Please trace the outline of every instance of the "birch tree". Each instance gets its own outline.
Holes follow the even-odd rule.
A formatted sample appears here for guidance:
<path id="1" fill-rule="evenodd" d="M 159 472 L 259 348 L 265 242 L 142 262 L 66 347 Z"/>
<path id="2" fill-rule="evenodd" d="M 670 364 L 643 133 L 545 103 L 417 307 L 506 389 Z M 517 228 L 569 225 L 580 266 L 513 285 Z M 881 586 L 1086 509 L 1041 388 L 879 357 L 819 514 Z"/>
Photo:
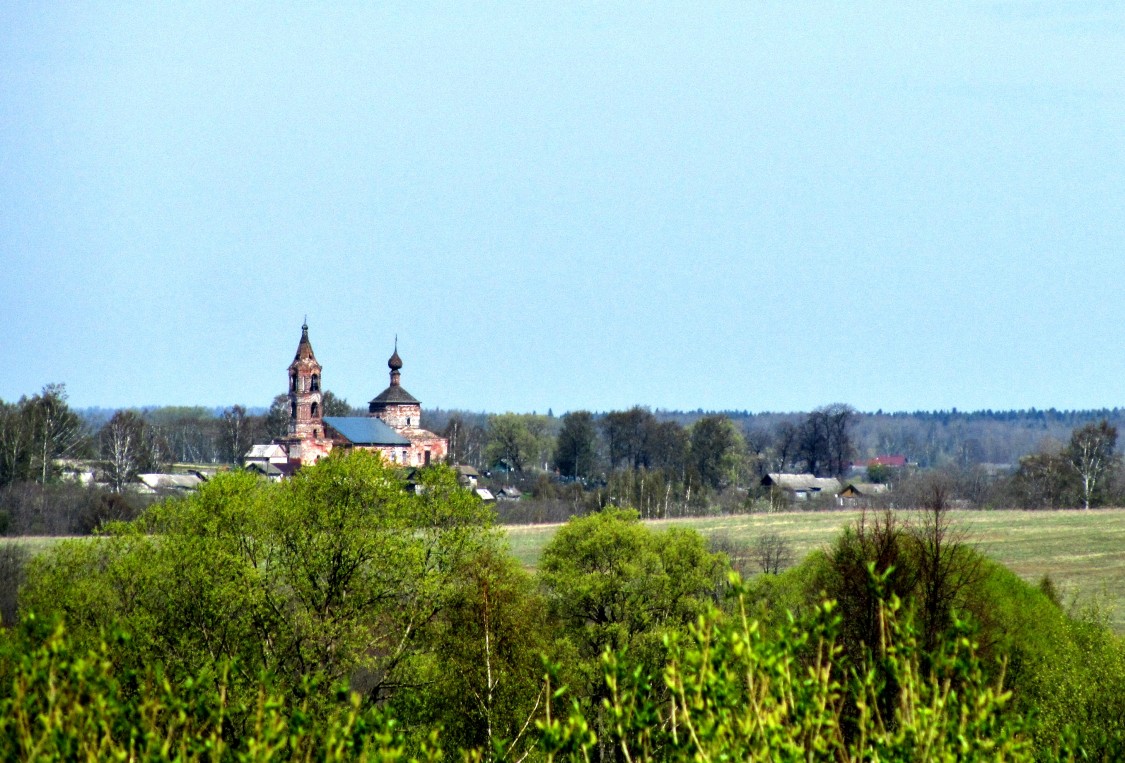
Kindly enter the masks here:
<path id="1" fill-rule="evenodd" d="M 5 403 L 0 400 L 0 486 L 29 479 L 33 443 L 30 418 L 28 414 L 28 401 L 24 398 L 18 403 Z"/>
<path id="2" fill-rule="evenodd" d="M 132 411 L 117 411 L 99 433 L 99 444 L 105 472 L 110 485 L 114 492 L 121 493 L 127 485 L 135 480 L 147 460 L 148 450 L 145 441 L 143 420 Z"/>
<path id="3" fill-rule="evenodd" d="M 40 393 L 29 400 L 38 481 L 45 485 L 52 474 L 54 460 L 76 455 L 85 441 L 81 419 L 67 405 L 67 394 L 64 384 L 47 384 Z"/>
<path id="4" fill-rule="evenodd" d="M 1098 423 L 1091 423 L 1074 431 L 1066 452 L 1066 456 L 1077 473 L 1081 484 L 1082 494 L 1085 509 L 1089 509 L 1104 490 L 1106 480 L 1120 459 L 1115 452 L 1117 437 L 1117 430 L 1104 419 Z"/>

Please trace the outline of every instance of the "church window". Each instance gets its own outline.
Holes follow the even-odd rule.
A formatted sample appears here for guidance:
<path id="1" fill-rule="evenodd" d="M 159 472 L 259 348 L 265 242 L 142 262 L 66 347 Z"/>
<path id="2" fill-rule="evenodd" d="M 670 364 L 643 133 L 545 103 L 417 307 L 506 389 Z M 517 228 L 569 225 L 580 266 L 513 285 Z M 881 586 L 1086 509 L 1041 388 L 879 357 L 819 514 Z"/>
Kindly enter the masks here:
<path id="1" fill-rule="evenodd" d="M 313 374 L 311 378 L 311 392 L 317 392 L 320 388 L 319 383 L 320 379 L 318 374 Z"/>
<path id="2" fill-rule="evenodd" d="M 424 453 L 424 464 L 429 465 L 431 461 L 431 451 L 427 449 Z"/>
<path id="3" fill-rule="evenodd" d="M 407 417 L 406 422 L 407 426 L 411 426 L 411 418 Z"/>
<path id="4" fill-rule="evenodd" d="M 292 419 L 297 417 L 297 403 L 292 401 L 291 406 L 291 415 Z"/>
<path id="5" fill-rule="evenodd" d="M 319 408 L 318 403 L 314 402 L 311 405 L 311 414 L 314 418 L 318 415 Z"/>
<path id="6" fill-rule="evenodd" d="M 297 387 L 297 376 L 295 373 L 290 375 L 290 380 L 291 384 L 290 387 L 291 391 L 296 391 Z"/>

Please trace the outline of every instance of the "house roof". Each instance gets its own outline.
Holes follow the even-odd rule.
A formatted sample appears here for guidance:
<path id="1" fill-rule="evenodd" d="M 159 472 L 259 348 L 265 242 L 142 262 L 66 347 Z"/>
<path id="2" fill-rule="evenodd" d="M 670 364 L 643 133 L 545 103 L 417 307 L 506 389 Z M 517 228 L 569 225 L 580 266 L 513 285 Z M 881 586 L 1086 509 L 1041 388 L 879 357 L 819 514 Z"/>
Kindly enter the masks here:
<path id="1" fill-rule="evenodd" d="M 868 496 L 882 494 L 888 492 L 888 488 L 887 484 L 854 482 L 848 484 L 840 493 L 844 493 L 851 489 L 855 495 Z"/>
<path id="2" fill-rule="evenodd" d="M 272 477 L 277 477 L 284 476 L 284 472 L 275 464 L 269 463 L 252 462 L 245 467 L 249 470 L 252 470 L 264 475 Z"/>
<path id="3" fill-rule="evenodd" d="M 373 417 L 324 417 L 322 421 L 354 445 L 409 445 L 410 441 L 397 433 L 381 420 Z"/>
<path id="4" fill-rule="evenodd" d="M 819 478 L 810 473 L 797 474 L 781 473 L 770 473 L 763 480 L 764 485 L 775 485 L 788 490 L 799 491 L 828 492 L 835 493 L 840 490 L 840 482 L 834 478 Z"/>
<path id="5" fill-rule="evenodd" d="M 154 490 L 167 489 L 192 490 L 198 488 L 203 481 L 198 475 L 190 474 L 147 473 L 138 475 L 138 480 L 146 486 Z"/>
<path id="6" fill-rule="evenodd" d="M 257 444 L 252 446 L 250 450 L 244 456 L 245 459 L 252 459 L 285 458 L 287 454 L 284 448 L 277 444 Z"/>
<path id="7" fill-rule="evenodd" d="M 872 466 L 905 467 L 907 464 L 907 459 L 905 455 L 879 455 L 864 461 L 857 461 L 852 465 L 857 468 L 863 468 Z"/>
<path id="8" fill-rule="evenodd" d="M 420 404 L 420 401 L 415 398 L 400 385 L 395 384 L 390 386 L 370 401 L 370 404 Z"/>

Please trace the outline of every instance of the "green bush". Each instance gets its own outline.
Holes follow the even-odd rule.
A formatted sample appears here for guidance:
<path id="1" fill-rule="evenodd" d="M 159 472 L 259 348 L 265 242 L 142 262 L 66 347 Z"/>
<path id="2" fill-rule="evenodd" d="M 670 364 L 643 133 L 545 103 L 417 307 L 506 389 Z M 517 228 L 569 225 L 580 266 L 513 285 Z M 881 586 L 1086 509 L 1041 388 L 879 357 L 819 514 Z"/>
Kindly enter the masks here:
<path id="1" fill-rule="evenodd" d="M 303 701 L 295 701 L 263 676 L 253 697 L 241 705 L 228 694 L 229 681 L 239 666 L 223 661 L 196 676 L 174 683 L 157 664 L 142 671 L 115 671 L 109 641 L 87 650 L 77 647 L 58 624 L 35 646 L 36 634 L 45 624 L 26 620 L 22 636 L 5 642 L 3 657 L 4 686 L 0 696 L 0 759 L 30 761 L 221 761 L 255 762 L 280 760 L 369 761 L 441 760 L 441 751 L 431 739 L 417 746 L 415 756 L 408 755 L 406 739 L 400 727 L 379 709 L 361 704 L 359 695 L 306 683 Z M 328 713 L 313 713 L 308 699 L 322 692 L 334 696 Z M 128 640 L 128 636 L 119 633 L 112 640 Z"/>
<path id="2" fill-rule="evenodd" d="M 568 713 L 540 722 L 541 744 L 549 760 L 621 759 L 674 761 L 743 760 L 795 761 L 826 760 L 963 761 L 1032 760 L 1032 751 L 1020 721 L 1007 711 L 1012 695 L 985 677 L 967 628 L 958 622 L 956 635 L 923 662 L 920 631 L 895 596 L 880 599 L 877 608 L 881 630 L 879 647 L 853 666 L 841 659 L 839 611 L 829 602 L 815 608 L 808 617 L 769 630 L 746 614 L 745 596 L 740 594 L 737 614 L 727 616 L 713 609 L 685 634 L 668 638 L 669 655 L 662 682 L 653 679 L 618 651 L 602 656 L 608 697 L 603 705 L 611 721 L 600 739 L 577 703 Z M 841 721 L 848 706 L 859 709 L 849 732 Z M 882 714 L 880 696 L 893 692 L 892 713 Z"/>

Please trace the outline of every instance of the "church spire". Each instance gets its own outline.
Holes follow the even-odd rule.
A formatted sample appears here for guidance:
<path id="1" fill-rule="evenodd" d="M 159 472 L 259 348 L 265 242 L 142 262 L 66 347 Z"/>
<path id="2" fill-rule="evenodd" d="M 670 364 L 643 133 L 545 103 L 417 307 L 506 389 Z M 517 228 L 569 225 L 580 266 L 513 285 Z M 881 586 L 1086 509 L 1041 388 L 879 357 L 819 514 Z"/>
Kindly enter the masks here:
<path id="1" fill-rule="evenodd" d="M 294 363 L 301 361 L 316 361 L 315 355 L 312 348 L 308 333 L 307 316 L 302 326 L 302 333 L 294 359 Z"/>
<path id="2" fill-rule="evenodd" d="M 388 366 L 390 370 L 390 383 L 392 387 L 400 386 L 400 373 L 403 363 L 397 351 L 397 334 L 395 340 L 394 351 L 388 362 Z"/>

